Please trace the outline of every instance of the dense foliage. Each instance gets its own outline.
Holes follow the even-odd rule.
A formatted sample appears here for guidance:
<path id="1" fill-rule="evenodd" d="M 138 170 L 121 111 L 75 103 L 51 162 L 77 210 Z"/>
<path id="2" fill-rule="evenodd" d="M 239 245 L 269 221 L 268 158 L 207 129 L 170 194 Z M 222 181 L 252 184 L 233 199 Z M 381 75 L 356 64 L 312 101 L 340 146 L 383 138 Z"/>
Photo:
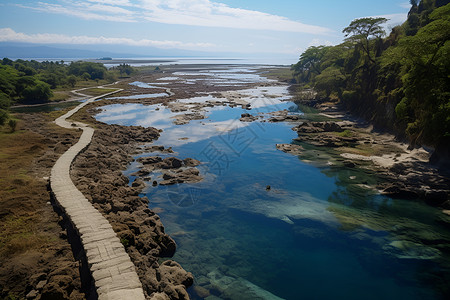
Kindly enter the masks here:
<path id="1" fill-rule="evenodd" d="M 382 24 L 388 20 L 381 18 L 364 18 L 355 20 L 343 30 L 347 37 L 341 45 L 310 47 L 301 55 L 298 63 L 292 66 L 295 78 L 302 88 L 314 88 L 317 92 L 317 97 L 321 99 L 334 99 L 340 101 L 347 109 L 367 118 L 382 127 L 393 130 L 408 137 L 413 145 L 422 143 L 437 145 L 448 141 L 450 137 L 450 42 L 450 5 L 448 0 L 423 0 L 419 2 L 410 0 L 412 7 L 404 25 L 393 28 L 389 36 L 385 37 Z"/>
<path id="2" fill-rule="evenodd" d="M 110 70 L 100 63 L 86 62 L 79 61 L 66 64 L 62 61 L 58 62 L 50 61 L 38 62 L 34 60 L 27 61 L 19 59 L 15 61 L 5 58 L 1 61 L 0 68 L 0 125 L 3 125 L 7 119 L 7 110 L 13 103 L 30 104 L 48 102 L 53 94 L 52 89 L 68 87 L 73 88 L 79 81 L 100 80 L 106 80 L 113 83 L 119 75 L 129 75 L 135 70 L 128 65 L 124 64 Z"/>

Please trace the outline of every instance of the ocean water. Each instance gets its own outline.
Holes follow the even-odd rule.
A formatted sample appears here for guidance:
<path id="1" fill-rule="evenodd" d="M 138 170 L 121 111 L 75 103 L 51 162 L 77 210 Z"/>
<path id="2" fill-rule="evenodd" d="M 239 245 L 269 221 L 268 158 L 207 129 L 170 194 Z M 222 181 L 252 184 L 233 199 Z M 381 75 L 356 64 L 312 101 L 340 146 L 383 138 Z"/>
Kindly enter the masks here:
<path id="1" fill-rule="evenodd" d="M 173 259 L 195 275 L 195 286 L 189 290 L 193 299 L 201 299 L 198 286 L 212 299 L 331 299 L 442 299 L 445 287 L 444 276 L 448 276 L 448 258 L 433 245 L 432 240 L 448 239 L 450 231 L 438 222 L 442 217 L 440 211 L 413 200 L 395 200 L 380 195 L 374 188 L 379 179 L 372 172 L 365 169 L 348 169 L 342 166 L 335 153 L 319 151 L 312 146 L 304 145 L 305 155 L 296 156 L 276 150 L 276 143 L 292 143 L 297 134 L 291 130 L 293 123 L 239 122 L 239 116 L 244 113 L 266 116 L 269 112 L 286 109 L 291 114 L 303 115 L 302 109 L 290 101 L 286 87 L 275 86 L 240 91 L 252 105 L 253 110 L 224 106 L 204 109 L 205 119 L 192 121 L 184 125 L 174 125 L 172 117 L 178 114 L 161 105 L 119 104 L 104 106 L 96 119 L 111 124 L 151 126 L 163 129 L 161 136 L 154 144 L 173 148 L 176 153 L 161 156 L 191 157 L 202 161 L 198 168 L 205 180 L 195 184 L 180 184 L 168 186 L 148 186 L 143 192 L 150 200 L 150 208 L 158 210 L 167 231 L 179 245 Z M 138 164 L 134 162 L 124 174 L 130 174 L 137 170 Z M 153 180 L 161 181 L 160 173 L 150 174 Z M 211 98 L 191 99 L 194 104 Z M 182 103 L 189 104 L 189 99 L 183 99 Z M 160 154 L 147 153 L 139 156 Z"/>

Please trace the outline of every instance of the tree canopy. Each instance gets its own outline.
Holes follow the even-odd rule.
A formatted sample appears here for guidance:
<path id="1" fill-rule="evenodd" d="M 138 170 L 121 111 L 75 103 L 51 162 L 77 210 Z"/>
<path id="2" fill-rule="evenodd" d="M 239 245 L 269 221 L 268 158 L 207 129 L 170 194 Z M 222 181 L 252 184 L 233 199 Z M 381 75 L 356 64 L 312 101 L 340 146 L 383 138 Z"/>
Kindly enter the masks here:
<path id="1" fill-rule="evenodd" d="M 334 47 L 327 46 L 309 47 L 300 57 L 299 62 L 292 66 L 294 77 L 302 88 L 315 88 L 319 99 L 335 99 L 351 111 L 367 118 L 377 125 L 390 129 L 409 138 L 412 144 L 425 143 L 431 145 L 441 144 L 450 138 L 450 20 L 450 5 L 448 1 L 434 0 L 424 0 L 420 1 L 410 1 L 412 6 L 407 20 L 403 25 L 393 28 L 389 36 L 383 38 L 385 34 L 382 26 L 387 20 L 383 18 L 365 18 L 353 20 L 343 31 L 347 37 L 343 43 Z"/>

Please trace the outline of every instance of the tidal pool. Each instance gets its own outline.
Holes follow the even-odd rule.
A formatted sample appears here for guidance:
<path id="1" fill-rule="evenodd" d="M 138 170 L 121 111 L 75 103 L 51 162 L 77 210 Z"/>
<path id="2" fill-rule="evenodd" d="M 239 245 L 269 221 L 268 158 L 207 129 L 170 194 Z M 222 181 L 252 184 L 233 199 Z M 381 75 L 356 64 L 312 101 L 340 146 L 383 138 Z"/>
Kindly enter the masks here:
<path id="1" fill-rule="evenodd" d="M 275 86 L 238 91 L 249 102 L 256 101 L 251 111 L 237 107 L 221 106 L 205 109 L 206 120 L 191 120 L 187 125 L 174 125 L 171 118 L 178 114 L 161 105 L 119 104 L 102 107 L 103 111 L 96 116 L 98 120 L 111 124 L 153 126 L 164 130 L 155 144 L 173 148 L 178 158 L 190 157 L 202 161 L 199 169 L 204 178 L 201 183 L 148 187 L 143 192 L 150 200 L 150 208 L 157 208 L 167 231 L 175 240 L 178 246 L 174 259 L 195 276 L 195 284 L 211 295 L 224 299 L 438 299 L 442 298 L 439 277 L 447 271 L 448 260 L 438 250 L 423 242 L 449 238 L 448 229 L 438 223 L 441 212 L 414 200 L 394 200 L 380 195 L 373 187 L 378 180 L 372 172 L 362 169 L 348 169 L 337 164 L 315 164 L 315 157 L 299 157 L 277 151 L 276 143 L 291 143 L 296 134 L 291 123 L 240 122 L 239 117 L 244 112 L 265 114 L 286 108 L 292 114 L 302 114 L 296 104 L 290 102 L 286 87 Z M 193 299 L 201 299 L 195 287 L 189 290 Z M 124 174 L 132 174 L 138 166 L 134 162 Z M 317 158 L 328 161 L 334 158 L 331 152 L 329 156 Z M 196 98 L 190 103 L 199 103 L 207 98 Z M 157 174 L 151 174 L 153 180 L 160 180 Z M 142 155 L 159 155 L 157 152 Z M 189 98 L 181 101 L 189 104 Z"/>

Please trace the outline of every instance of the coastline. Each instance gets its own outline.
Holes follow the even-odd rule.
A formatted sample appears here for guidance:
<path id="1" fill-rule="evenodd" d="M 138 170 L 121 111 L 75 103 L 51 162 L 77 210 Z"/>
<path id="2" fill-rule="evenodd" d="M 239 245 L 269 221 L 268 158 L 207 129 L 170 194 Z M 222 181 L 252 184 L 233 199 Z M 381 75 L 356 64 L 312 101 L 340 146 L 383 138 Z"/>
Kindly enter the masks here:
<path id="1" fill-rule="evenodd" d="M 103 100 L 90 105 L 77 113 L 72 119 L 89 124 L 96 129 L 91 145 L 78 157 L 72 167 L 72 178 L 76 185 L 98 210 L 104 214 L 121 240 L 137 269 L 147 297 L 156 297 L 165 295 L 171 298 L 189 299 L 186 289 L 194 282 L 192 274 L 186 271 L 177 263 L 171 260 L 160 262 L 159 258 L 172 256 L 176 247 L 174 240 L 166 234 L 159 216 L 148 208 L 149 199 L 139 196 L 144 186 L 141 181 L 130 186 L 128 178 L 121 173 L 135 159 L 131 156 L 141 152 L 141 146 L 146 145 L 159 137 L 160 130 L 150 127 L 108 125 L 98 121 L 93 116 L 99 111 L 96 107 L 116 103 L 124 103 L 124 100 Z M 417 185 L 418 180 L 432 180 L 436 174 L 426 162 L 426 152 L 420 151 L 422 158 L 418 160 L 408 160 L 417 150 L 409 151 L 404 144 L 394 140 L 393 136 L 373 132 L 371 127 L 356 121 L 350 121 L 351 117 L 331 105 L 321 106 L 318 113 L 322 119 L 304 120 L 295 120 L 295 126 L 299 139 L 289 147 L 280 146 L 279 150 L 303 157 L 307 151 L 294 145 L 305 143 L 310 143 L 316 147 L 314 151 L 338 150 L 337 163 L 347 168 L 370 168 L 386 183 L 392 182 L 397 183 L 404 181 L 409 184 L 399 190 L 392 188 L 390 196 L 403 197 L 405 192 Z M 164 98 L 126 100 L 125 102 L 142 103 L 146 104 L 167 103 L 173 100 L 185 97 L 192 97 L 201 87 L 170 95 Z M 380 155 L 368 155 L 367 148 L 352 150 L 352 146 L 359 145 L 358 141 L 375 148 L 380 154 L 386 148 L 393 152 L 387 157 Z M 291 121 L 282 112 L 267 121 L 272 122 Z M 121 94 L 127 95 L 144 92 L 146 90 L 130 86 L 130 90 Z M 337 123 L 336 131 L 326 129 L 324 123 Z M 312 164 L 320 163 L 320 158 L 308 158 Z M 427 196 L 426 192 L 416 191 L 411 197 L 419 195 Z M 389 186 L 379 185 L 377 189 L 389 191 Z M 414 178 L 407 177 L 411 170 L 416 170 Z M 238 100 L 233 105 L 245 105 Z M 445 208 L 445 201 L 437 205 Z M 178 92 L 183 86 L 174 86 Z M 249 84 L 241 89 L 254 85 Z"/>

